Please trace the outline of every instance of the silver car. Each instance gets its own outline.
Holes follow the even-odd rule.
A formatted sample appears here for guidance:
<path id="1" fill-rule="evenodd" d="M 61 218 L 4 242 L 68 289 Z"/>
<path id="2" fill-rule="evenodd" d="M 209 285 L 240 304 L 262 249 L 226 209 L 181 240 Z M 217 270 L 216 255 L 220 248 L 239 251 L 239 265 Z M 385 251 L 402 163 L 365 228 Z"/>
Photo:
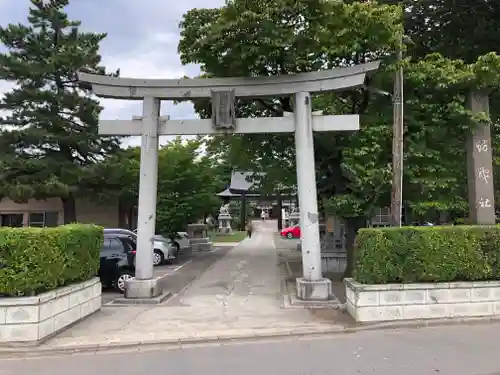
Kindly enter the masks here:
<path id="1" fill-rule="evenodd" d="M 173 242 L 166 238 L 160 235 L 155 235 L 153 238 L 153 265 L 158 266 L 164 263 L 166 260 L 171 261 L 177 261 L 179 254 L 184 248 L 187 241 L 187 246 L 189 246 L 189 240 L 187 239 L 187 235 L 179 234 L 179 241 L 175 241 Z M 120 233 L 125 234 L 137 241 L 137 237 L 136 230 L 132 231 L 126 229 L 116 228 L 106 228 L 103 233 Z"/>

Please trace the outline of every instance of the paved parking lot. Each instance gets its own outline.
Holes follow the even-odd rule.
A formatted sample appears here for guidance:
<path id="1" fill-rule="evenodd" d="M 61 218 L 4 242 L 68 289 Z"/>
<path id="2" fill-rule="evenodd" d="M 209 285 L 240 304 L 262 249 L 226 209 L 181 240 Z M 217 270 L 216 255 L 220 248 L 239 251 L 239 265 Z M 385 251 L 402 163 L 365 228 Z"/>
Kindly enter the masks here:
<path id="1" fill-rule="evenodd" d="M 198 276 L 205 271 L 208 267 L 227 253 L 232 247 L 216 247 L 212 252 L 207 252 L 195 253 L 191 255 L 186 255 L 181 258 L 177 264 L 167 264 L 154 268 L 155 277 L 160 277 L 162 284 L 164 290 L 169 290 L 174 294 L 180 291 Z M 111 302 L 115 299 L 124 296 L 110 289 L 103 291 L 102 297 L 103 305 Z"/>

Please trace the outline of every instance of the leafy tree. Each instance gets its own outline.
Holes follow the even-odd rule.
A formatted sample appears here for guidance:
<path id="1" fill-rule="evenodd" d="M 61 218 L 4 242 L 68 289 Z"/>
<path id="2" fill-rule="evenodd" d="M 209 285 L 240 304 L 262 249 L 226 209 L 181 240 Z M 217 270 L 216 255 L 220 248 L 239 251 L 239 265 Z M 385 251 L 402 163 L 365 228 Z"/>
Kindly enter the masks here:
<path id="1" fill-rule="evenodd" d="M 346 220 L 349 251 L 352 247 L 357 229 L 365 225 L 376 207 L 388 205 L 390 197 L 392 108 L 390 97 L 374 94 L 378 92 L 391 92 L 396 52 L 402 32 L 402 9 L 396 6 L 379 5 L 375 2 L 294 1 L 280 0 L 254 1 L 232 0 L 220 9 L 194 9 L 184 16 L 179 48 L 183 63 L 200 63 L 204 76 L 256 76 L 295 73 L 345 66 L 381 59 L 384 63 L 379 73 L 367 82 L 367 88 L 334 95 L 318 95 L 313 101 L 313 108 L 329 114 L 353 113 L 361 115 L 361 130 L 354 134 L 329 133 L 314 136 L 319 193 L 326 199 L 326 208 Z M 433 55 L 421 63 L 417 60 L 405 62 L 408 76 L 405 93 L 406 118 L 405 143 L 405 199 L 417 210 L 453 208 L 463 206 L 464 158 L 463 149 L 464 129 L 471 125 L 471 118 L 464 106 L 464 88 L 474 86 L 474 66 Z M 245 135 L 229 137 L 216 137 L 209 142 L 208 151 L 229 159 L 237 166 L 252 166 L 256 170 L 264 170 L 281 180 L 294 178 L 294 144 L 292 135 Z M 292 111 L 289 97 L 275 100 L 239 100 L 237 110 L 241 116 L 282 116 L 284 111 Z M 196 107 L 201 116 L 211 116 L 206 102 L 197 102 Z M 351 265 L 353 258 L 350 251 L 348 260 Z"/>
<path id="2" fill-rule="evenodd" d="M 250 76 L 295 73 L 356 64 L 390 56 L 398 43 L 397 34 L 400 29 L 399 20 L 400 15 L 398 7 L 378 7 L 368 3 L 347 5 L 342 2 L 308 1 L 284 1 L 232 1 L 220 9 L 194 9 L 186 14 L 182 23 L 182 37 L 179 47 L 183 63 L 200 63 L 205 76 Z M 268 176 L 274 176 L 273 184 L 278 181 L 290 186 L 295 182 L 294 145 L 293 136 L 263 134 L 248 136 L 218 137 L 211 142 L 209 150 L 229 158 L 236 166 L 259 171 L 266 170 Z M 339 162 L 331 169 L 332 154 L 336 154 L 350 138 L 340 134 L 323 134 L 316 139 L 318 159 L 325 150 L 329 154 L 321 165 L 320 177 L 324 177 L 325 186 L 335 186 L 341 190 L 342 181 L 330 181 L 341 176 L 338 172 Z M 328 113 L 364 113 L 371 93 L 366 90 L 359 90 L 322 100 L 323 105 L 314 103 L 317 109 L 323 109 Z M 273 100 L 239 101 L 237 110 L 241 116 L 282 116 L 284 111 L 292 111 L 290 99 L 286 97 Z M 197 111 L 204 117 L 211 115 L 205 103 L 197 103 Z M 333 161 L 340 161 L 338 154 Z"/>
<path id="3" fill-rule="evenodd" d="M 463 60 L 467 63 L 473 63 L 481 56 L 491 52 L 500 53 L 500 35 L 497 31 L 500 27 L 500 3 L 496 1 L 479 0 L 465 1 L 442 0 L 436 1 L 394 0 L 381 0 L 380 3 L 391 4 L 403 3 L 405 11 L 405 30 L 411 41 L 408 47 L 408 54 L 415 58 L 422 58 L 431 53 L 440 53 L 445 57 Z M 500 91 L 491 89 L 490 96 L 490 113 L 493 119 L 492 128 L 492 142 L 493 146 L 496 189 L 500 184 Z M 500 193 L 496 193 L 496 202 L 498 207 L 500 201 Z"/>
<path id="4" fill-rule="evenodd" d="M 220 205 L 220 201 L 215 195 L 220 192 L 218 182 L 215 176 L 209 159 L 200 155 L 200 141 L 184 141 L 178 139 L 160 149 L 159 156 L 158 181 L 157 222 L 157 232 L 173 237 L 179 231 L 184 231 L 187 225 L 204 217 Z"/>
<path id="5" fill-rule="evenodd" d="M 197 140 L 185 141 L 178 139 L 160 148 L 158 160 L 157 219 L 156 227 L 157 232 L 174 238 L 176 232 L 185 230 L 187 225 L 200 219 L 211 213 L 221 204 L 216 195 L 223 189 L 222 181 L 226 182 L 228 178 L 221 174 L 226 166 L 219 164 L 215 164 L 213 160 L 200 154 L 201 141 Z M 122 150 L 100 162 L 86 168 L 82 174 L 80 187 L 83 194 L 93 197 L 96 201 L 100 202 L 113 200 L 119 202 L 122 220 L 127 215 L 135 214 L 135 209 L 138 203 L 140 162 L 140 147 L 135 147 Z M 120 224 L 125 227 L 125 222 Z"/>
<path id="6" fill-rule="evenodd" d="M 91 165 L 83 169 L 80 178 L 79 193 L 83 196 L 91 197 L 96 203 L 111 202 L 118 202 L 119 218 L 119 228 L 136 229 L 131 227 L 136 211 L 138 196 L 140 161 L 140 147 L 130 147 L 132 148 L 122 149 L 99 162 Z"/>
<path id="7" fill-rule="evenodd" d="M 98 116 L 102 108 L 89 91 L 77 83 L 76 71 L 83 70 L 98 74 L 105 74 L 105 70 L 100 64 L 99 45 L 106 35 L 86 32 L 79 30 L 80 22 L 69 20 L 64 10 L 69 0 L 32 0 L 27 24 L 11 24 L 6 27 L 0 27 L 0 40 L 8 52 L 0 54 L 0 79 L 15 83 L 15 88 L 4 95 L 0 108 L 11 113 L 1 120 L 0 147 L 3 152 L 0 162 L 0 196 L 6 196 L 16 201 L 25 201 L 30 198 L 41 199 L 51 197 L 60 197 L 63 204 L 65 223 L 76 221 L 75 197 L 78 193 L 82 168 L 102 160 L 105 155 L 116 152 L 120 145 L 116 137 L 103 138 L 97 134 Z"/>
<path id="8" fill-rule="evenodd" d="M 385 58 L 391 59 L 399 43 L 401 10 L 394 6 L 379 6 L 371 2 L 347 4 L 343 2 L 270 0 L 266 1 L 245 1 L 235 0 L 218 10 L 194 9 L 186 14 L 182 23 L 181 41 L 179 47 L 183 63 L 200 63 L 205 76 L 255 76 L 297 73 L 357 64 Z M 371 117 L 381 125 L 371 134 L 376 140 L 368 143 L 357 134 L 332 133 L 316 135 L 315 142 L 317 172 L 322 197 L 351 194 L 349 201 L 367 201 L 364 196 L 370 188 L 370 206 L 376 205 L 383 192 L 365 176 L 360 176 L 359 172 L 387 179 L 390 153 L 385 146 L 390 147 L 390 138 L 379 142 L 381 137 L 389 133 L 384 117 L 375 115 Z M 210 143 L 208 150 L 231 159 L 236 166 L 250 167 L 258 171 L 266 171 L 268 177 L 276 177 L 269 184 L 280 182 L 289 185 L 295 181 L 295 155 L 293 134 L 268 135 L 268 134 L 214 138 Z M 320 95 L 313 100 L 314 109 L 323 110 L 325 114 L 344 113 L 365 114 L 372 98 L 371 90 L 361 89 L 335 95 Z M 285 97 L 274 100 L 238 101 L 237 111 L 243 116 L 283 116 L 283 111 L 292 111 L 290 98 Z M 360 145 L 365 143 L 364 161 L 374 157 L 373 144 L 380 143 L 377 152 L 379 163 L 354 163 L 349 173 L 344 173 L 346 156 L 343 150 L 356 143 Z M 370 208 L 365 205 L 354 212 L 344 213 L 337 211 L 339 215 L 347 219 L 347 225 L 355 232 L 358 219 L 366 216 Z M 197 103 L 196 107 L 202 116 L 209 116 L 210 112 L 205 103 Z M 348 185 L 353 180 L 368 182 L 369 186 Z M 356 186 L 359 196 L 353 196 L 349 186 Z M 352 156 L 360 154 L 353 150 Z M 374 79 L 367 84 L 376 84 Z M 383 103 L 384 98 L 375 98 Z M 386 98 L 385 105 L 390 105 Z"/>
<path id="9" fill-rule="evenodd" d="M 500 53 L 500 35 L 498 31 L 500 27 L 500 2 L 484 0 L 469 0 L 465 1 L 449 0 L 429 0 L 425 1 L 413 0 L 379 0 L 383 4 L 402 4 L 405 11 L 405 30 L 411 41 L 409 51 L 412 56 L 422 57 L 432 53 L 439 53 L 449 58 L 463 60 L 467 63 L 474 63 L 479 56 L 485 55 L 490 52 Z"/>

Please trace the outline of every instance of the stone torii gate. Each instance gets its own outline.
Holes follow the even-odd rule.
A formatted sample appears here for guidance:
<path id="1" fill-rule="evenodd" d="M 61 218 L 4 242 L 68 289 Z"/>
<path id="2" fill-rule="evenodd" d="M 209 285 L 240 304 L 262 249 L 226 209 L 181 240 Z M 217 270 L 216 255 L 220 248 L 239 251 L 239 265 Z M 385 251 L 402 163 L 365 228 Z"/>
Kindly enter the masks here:
<path id="1" fill-rule="evenodd" d="M 322 93 L 364 87 L 366 75 L 377 70 L 380 63 L 375 62 L 352 67 L 284 76 L 247 78 L 179 79 L 132 79 L 79 73 L 79 80 L 92 86 L 93 93 L 102 98 L 143 100 L 143 115 L 131 120 L 107 120 L 99 122 L 99 134 L 108 135 L 141 136 L 141 151 L 138 214 L 138 243 L 136 262 L 136 279 L 127 283 L 125 298 L 155 298 L 163 292 L 153 275 L 152 238 L 155 233 L 158 155 L 158 135 L 237 134 L 294 132 L 295 136 L 298 189 L 301 217 L 303 277 L 297 279 L 297 296 L 304 300 L 327 300 L 332 298 L 332 289 L 330 280 L 323 278 L 322 272 L 313 137 L 313 131 L 354 131 L 359 129 L 359 117 L 355 115 L 325 116 L 312 113 L 310 93 Z M 294 114 L 290 116 L 267 118 L 235 118 L 235 101 L 237 97 L 255 98 L 278 97 L 293 96 Z M 211 98 L 213 118 L 206 120 L 171 120 L 160 116 L 160 100 L 181 100 Z"/>

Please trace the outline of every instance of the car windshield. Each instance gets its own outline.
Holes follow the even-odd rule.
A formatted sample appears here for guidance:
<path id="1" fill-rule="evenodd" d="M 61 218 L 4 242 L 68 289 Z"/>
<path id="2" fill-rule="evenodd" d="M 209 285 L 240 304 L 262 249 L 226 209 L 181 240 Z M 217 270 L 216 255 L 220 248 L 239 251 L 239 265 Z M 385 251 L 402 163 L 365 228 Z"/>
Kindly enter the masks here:
<path id="1" fill-rule="evenodd" d="M 153 239 L 154 238 L 156 240 L 160 241 L 169 242 L 170 240 L 161 235 L 154 235 Z"/>
<path id="2" fill-rule="evenodd" d="M 108 229 L 104 229 L 104 234 L 120 234 L 127 235 L 131 236 L 135 238 L 136 236 L 136 234 L 131 231 L 124 229 L 120 229 L 106 228 Z"/>

